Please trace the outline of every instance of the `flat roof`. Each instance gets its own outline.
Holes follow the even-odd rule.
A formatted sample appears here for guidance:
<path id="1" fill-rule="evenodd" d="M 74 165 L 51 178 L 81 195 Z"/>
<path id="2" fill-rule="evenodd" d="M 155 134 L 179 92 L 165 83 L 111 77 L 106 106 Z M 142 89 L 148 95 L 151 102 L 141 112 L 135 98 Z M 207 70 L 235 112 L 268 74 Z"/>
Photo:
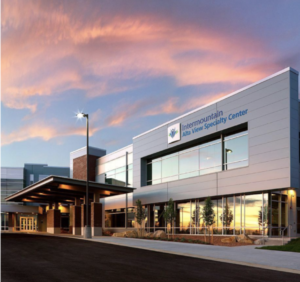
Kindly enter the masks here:
<path id="1" fill-rule="evenodd" d="M 293 72 L 298 75 L 299 73 L 298 71 L 290 67 L 288 67 L 267 77 L 263 79 L 249 85 L 234 92 L 227 95 L 212 102 L 200 107 L 193 110 L 174 119 L 160 125 L 141 134 L 134 137 L 132 138 L 135 139 L 142 136 L 155 130 L 171 123 L 200 110 L 212 105 L 227 98 L 237 94 L 240 92 L 250 88 L 268 80 L 281 74 L 285 72 L 289 71 Z"/>
<path id="2" fill-rule="evenodd" d="M 76 197 L 83 197 L 86 192 L 86 180 L 79 180 L 66 177 L 59 176 L 55 176 L 51 175 L 5 198 L 6 201 L 22 202 L 26 202 L 47 203 L 51 202 L 74 203 Z M 129 193 L 133 192 L 135 188 L 128 187 L 108 184 L 89 181 L 89 194 L 98 193 L 102 198 L 120 194 Z"/>
<path id="3" fill-rule="evenodd" d="M 73 151 L 70 152 L 70 154 L 71 154 L 84 149 L 87 148 L 87 146 L 83 146 L 85 147 L 82 147 Z M 98 150 L 105 152 L 107 151 L 104 149 L 91 146 L 89 146 L 89 148 L 95 149 Z"/>

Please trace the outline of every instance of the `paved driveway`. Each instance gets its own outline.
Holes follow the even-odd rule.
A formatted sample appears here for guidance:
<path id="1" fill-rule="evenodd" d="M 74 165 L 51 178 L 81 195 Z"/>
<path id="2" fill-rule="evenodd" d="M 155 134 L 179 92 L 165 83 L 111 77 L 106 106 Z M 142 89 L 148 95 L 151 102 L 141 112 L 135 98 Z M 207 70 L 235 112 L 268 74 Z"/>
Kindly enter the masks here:
<path id="1" fill-rule="evenodd" d="M 174 255 L 119 246 L 90 241 L 57 237 L 20 234 L 2 234 L 1 250 L 2 254 L 1 265 L 2 269 L 1 276 L 3 282 L 24 281 L 52 281 L 149 281 L 217 281 L 280 281 L 299 282 L 299 275 L 295 274 L 238 265 Z"/>

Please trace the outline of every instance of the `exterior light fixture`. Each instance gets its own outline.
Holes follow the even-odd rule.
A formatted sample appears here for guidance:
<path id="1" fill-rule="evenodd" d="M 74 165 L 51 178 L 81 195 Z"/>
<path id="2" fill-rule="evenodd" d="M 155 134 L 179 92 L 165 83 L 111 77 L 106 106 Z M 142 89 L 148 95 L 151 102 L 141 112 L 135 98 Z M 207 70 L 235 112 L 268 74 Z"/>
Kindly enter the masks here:
<path id="1" fill-rule="evenodd" d="M 78 119 L 82 119 L 84 117 L 88 117 L 88 115 L 80 112 L 76 114 L 76 116 Z"/>
<path id="2" fill-rule="evenodd" d="M 85 200 L 86 210 L 86 223 L 84 231 L 84 238 L 91 238 L 91 228 L 88 223 L 89 215 L 89 171 L 89 119 L 88 114 L 87 114 L 80 112 L 76 114 L 77 118 L 80 119 L 84 117 L 86 118 L 86 148 L 87 160 L 86 167 L 87 165 L 86 186 L 86 196 Z"/>
<path id="3" fill-rule="evenodd" d="M 225 148 L 224 160 L 225 164 L 225 170 L 229 169 L 228 168 L 228 163 L 227 165 L 228 159 L 227 155 L 233 152 L 231 149 L 229 149 Z"/>

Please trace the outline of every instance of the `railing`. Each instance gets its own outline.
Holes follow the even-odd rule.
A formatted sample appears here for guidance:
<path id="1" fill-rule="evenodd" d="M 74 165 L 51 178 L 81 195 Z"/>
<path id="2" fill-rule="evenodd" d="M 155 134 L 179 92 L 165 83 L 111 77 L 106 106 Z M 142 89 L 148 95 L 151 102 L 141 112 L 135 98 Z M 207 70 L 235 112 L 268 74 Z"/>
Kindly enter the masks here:
<path id="1" fill-rule="evenodd" d="M 282 230 L 280 230 L 282 238 L 282 245 L 284 245 L 284 231 L 290 227 L 292 226 L 290 225 L 286 227 L 281 227 L 280 229 Z"/>

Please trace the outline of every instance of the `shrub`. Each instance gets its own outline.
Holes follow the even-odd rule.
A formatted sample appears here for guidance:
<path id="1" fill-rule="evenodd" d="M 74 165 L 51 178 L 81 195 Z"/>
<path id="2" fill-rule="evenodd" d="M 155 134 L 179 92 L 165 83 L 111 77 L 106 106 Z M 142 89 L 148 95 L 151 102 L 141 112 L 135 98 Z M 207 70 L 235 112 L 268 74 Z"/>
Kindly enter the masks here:
<path id="1" fill-rule="evenodd" d="M 177 238 L 174 238 L 174 241 L 177 242 L 179 241 L 179 238 L 175 237 Z"/>
<path id="2" fill-rule="evenodd" d="M 111 236 L 114 234 L 110 231 L 104 231 L 103 234 L 103 236 Z"/>
<path id="3" fill-rule="evenodd" d="M 188 240 L 189 243 L 193 243 L 194 241 L 191 239 Z"/>
<path id="4" fill-rule="evenodd" d="M 179 240 L 182 242 L 186 242 L 186 239 L 184 237 Z"/>

